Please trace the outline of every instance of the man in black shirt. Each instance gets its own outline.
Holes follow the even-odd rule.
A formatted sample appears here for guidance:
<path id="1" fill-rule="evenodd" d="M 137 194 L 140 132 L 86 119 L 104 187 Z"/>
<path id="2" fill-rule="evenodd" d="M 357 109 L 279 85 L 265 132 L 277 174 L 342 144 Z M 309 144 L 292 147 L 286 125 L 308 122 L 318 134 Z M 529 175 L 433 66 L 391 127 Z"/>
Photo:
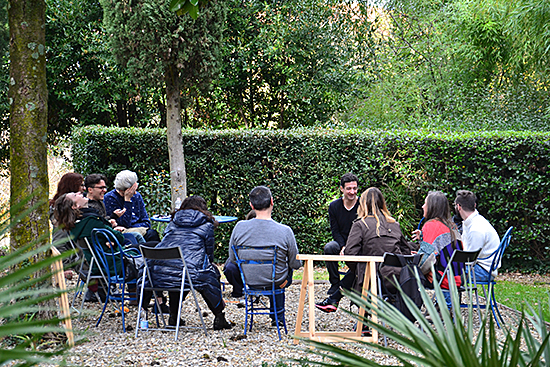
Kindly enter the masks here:
<path id="1" fill-rule="evenodd" d="M 358 177 L 351 173 L 345 173 L 340 180 L 340 187 L 343 197 L 333 201 L 329 206 L 329 219 L 332 235 L 334 240 L 325 245 L 324 252 L 327 255 L 338 255 L 345 246 L 353 222 L 357 217 L 357 210 L 359 203 L 357 195 L 358 183 Z M 338 290 L 340 280 L 340 276 L 338 272 L 338 262 L 334 261 L 327 261 L 326 264 L 329 275 L 329 279 L 331 286 L 327 293 L 330 295 Z"/>

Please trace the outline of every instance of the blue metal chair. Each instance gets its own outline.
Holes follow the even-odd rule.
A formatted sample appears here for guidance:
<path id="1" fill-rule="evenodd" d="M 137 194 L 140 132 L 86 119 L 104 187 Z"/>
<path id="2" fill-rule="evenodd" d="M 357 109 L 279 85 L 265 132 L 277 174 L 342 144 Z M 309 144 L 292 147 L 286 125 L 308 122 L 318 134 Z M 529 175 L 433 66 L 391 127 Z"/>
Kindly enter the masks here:
<path id="1" fill-rule="evenodd" d="M 235 254 L 236 262 L 240 272 L 244 287 L 245 305 L 245 321 L 244 334 L 252 330 L 254 315 L 271 315 L 275 321 L 279 338 L 281 340 L 278 310 L 281 315 L 285 333 L 288 333 L 286 325 L 285 314 L 285 309 L 279 310 L 276 303 L 276 295 L 283 294 L 286 290 L 275 285 L 276 278 L 277 246 L 271 246 L 255 247 L 239 245 L 240 246 L 232 246 L 233 253 Z M 263 289 L 250 288 L 248 280 L 253 279 L 255 273 L 254 271 L 257 266 L 271 266 L 271 283 Z M 269 297 L 273 307 L 273 311 L 271 311 L 269 306 L 262 301 L 261 296 L 265 296 Z M 274 254 L 269 257 L 259 255 L 265 254 L 266 249 Z M 248 330 L 248 319 L 250 315 L 250 327 Z M 239 255 L 242 250 L 244 252 Z"/>
<path id="2" fill-rule="evenodd" d="M 143 294 L 144 291 L 152 291 L 157 309 L 160 310 L 163 327 L 161 329 L 157 312 L 156 317 L 157 328 L 148 328 L 148 330 L 152 330 L 175 331 L 175 340 L 177 341 L 180 327 L 189 328 L 201 328 L 199 327 L 180 326 L 181 312 L 181 305 L 183 301 L 184 292 L 190 291 L 194 299 L 196 308 L 202 325 L 202 329 L 207 337 L 208 335 L 200 307 L 184 257 L 179 246 L 164 248 L 152 248 L 144 246 L 139 246 L 144 259 L 144 271 L 142 277 L 141 287 L 138 310 L 142 310 Z M 182 273 L 181 286 L 170 288 L 164 287 L 158 287 L 153 280 L 154 278 L 151 273 L 150 265 L 153 265 L 155 260 L 164 260 L 181 261 Z M 158 300 L 157 291 L 179 292 L 180 296 L 179 301 L 179 306 L 177 318 L 177 323 L 175 328 L 167 327 Z M 135 336 L 137 338 L 140 328 L 142 313 L 138 312 L 137 322 Z M 145 286 L 146 277 L 150 286 Z M 176 301 L 170 299 L 170 303 Z"/>
<path id="3" fill-rule="evenodd" d="M 503 324 L 503 319 L 498 308 L 498 304 L 496 301 L 494 289 L 496 282 L 493 276 L 493 272 L 498 269 L 504 252 L 510 243 L 511 240 L 513 227 L 510 227 L 506 232 L 498 248 L 490 255 L 484 258 L 478 258 L 478 261 L 488 259 L 494 256 L 489 272 L 490 279 L 487 281 L 476 281 L 477 285 L 482 287 L 486 303 L 490 307 L 498 327 L 500 328 L 499 318 Z M 485 308 L 485 305 L 481 305 L 480 308 Z M 488 288 L 486 292 L 485 286 Z"/>
<path id="4" fill-rule="evenodd" d="M 94 249 L 99 266 L 108 283 L 106 298 L 102 312 L 96 324 L 97 327 L 101 321 L 107 306 L 110 301 L 116 301 L 120 303 L 120 310 L 122 317 L 122 321 L 123 331 L 126 332 L 125 323 L 124 301 L 136 301 L 137 299 L 135 291 L 131 293 L 126 290 L 126 285 L 134 285 L 135 288 L 137 281 L 136 279 L 126 280 L 126 272 L 124 258 L 134 258 L 141 257 L 141 255 L 132 255 L 125 253 L 122 247 L 113 233 L 105 229 L 93 229 L 91 237 L 92 245 Z M 109 252 L 104 251 L 100 241 L 101 237 L 111 244 Z M 114 273 L 110 270 L 110 265 L 113 265 Z"/>

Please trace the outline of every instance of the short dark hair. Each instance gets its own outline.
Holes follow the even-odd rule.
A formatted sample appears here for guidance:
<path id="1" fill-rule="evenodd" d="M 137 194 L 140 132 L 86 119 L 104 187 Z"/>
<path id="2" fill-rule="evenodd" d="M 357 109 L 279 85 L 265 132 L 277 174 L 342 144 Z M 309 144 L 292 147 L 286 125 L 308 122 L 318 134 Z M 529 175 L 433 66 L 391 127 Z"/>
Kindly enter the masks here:
<path id="1" fill-rule="evenodd" d="M 107 183 L 107 177 L 102 174 L 89 174 L 84 180 L 84 184 L 86 188 L 87 189 L 97 184 L 102 180 L 106 183 Z"/>
<path id="2" fill-rule="evenodd" d="M 461 190 L 457 191 L 456 196 L 455 203 L 460 205 L 465 210 L 471 212 L 475 210 L 477 199 L 476 195 L 472 192 L 467 190 Z"/>
<path id="3" fill-rule="evenodd" d="M 255 210 L 264 210 L 269 208 L 271 204 L 272 195 L 270 189 L 265 186 L 258 186 L 250 191 L 249 198 L 250 202 Z"/>
<path id="4" fill-rule="evenodd" d="M 359 184 L 358 178 L 357 176 L 353 174 L 348 172 L 343 175 L 340 180 L 340 187 L 344 188 L 346 183 L 351 182 L 357 182 L 358 186 Z"/>

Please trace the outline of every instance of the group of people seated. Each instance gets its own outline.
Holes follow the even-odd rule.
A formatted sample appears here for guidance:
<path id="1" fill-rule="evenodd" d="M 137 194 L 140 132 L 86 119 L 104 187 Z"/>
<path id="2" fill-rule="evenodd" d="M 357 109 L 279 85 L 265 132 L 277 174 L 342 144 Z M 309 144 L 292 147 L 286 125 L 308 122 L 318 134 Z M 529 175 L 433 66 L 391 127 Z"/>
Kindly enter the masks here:
<path id="1" fill-rule="evenodd" d="M 213 330 L 229 329 L 234 325 L 225 319 L 219 269 L 214 265 L 214 231 L 218 223 L 209 211 L 205 200 L 199 196 L 187 197 L 173 213 L 161 240 L 151 224 L 143 199 L 139 193 L 136 173 L 126 170 L 118 173 L 115 179 L 114 189 L 108 192 L 106 176 L 94 173 L 85 178 L 77 173 L 67 173 L 60 180 L 57 192 L 50 202 L 52 224 L 55 229 L 53 239 L 61 251 L 68 249 L 68 242 L 55 240 L 68 235 L 75 241 L 90 237 L 93 229 L 102 228 L 114 234 L 123 249 L 133 248 L 139 251 L 139 245 L 161 248 L 179 246 L 185 259 L 194 287 L 202 296 L 214 316 Z M 458 190 L 454 205 L 456 214 L 461 218 L 462 234 L 452 218 L 448 200 L 443 193 L 436 191 L 429 193 L 423 206 L 424 227 L 412 232 L 413 241 L 407 241 L 395 219 L 390 214 L 382 192 L 374 186 L 357 196 L 359 180 L 355 175 L 348 173 L 341 178 L 340 187 L 343 196 L 329 204 L 329 219 L 333 240 L 325 246 L 325 254 L 381 256 L 386 252 L 398 254 L 424 253 L 422 269 L 429 281 L 437 279 L 442 271 L 437 262 L 440 252 L 448 246 L 468 250 L 482 249 L 475 271 L 478 280 L 488 279 L 491 255 L 500 243 L 498 235 L 490 223 L 476 211 L 476 196 L 470 191 Z M 274 202 L 270 189 L 264 186 L 257 186 L 249 194 L 251 211 L 245 220 L 237 222 L 230 237 L 229 257 L 224 267 L 225 276 L 233 287 L 232 297 L 242 297 L 244 284 L 232 248 L 238 245 L 253 247 L 277 246 L 275 285 L 283 289 L 291 284 L 293 271 L 302 265 L 296 258 L 298 249 L 292 228 L 272 220 Z M 348 273 L 340 280 L 337 262 L 327 262 L 327 268 L 331 285 L 326 299 L 316 304 L 317 308 L 328 313 L 336 311 L 344 289 L 361 291 L 365 267 L 365 263 L 348 263 Z M 182 277 L 182 268 L 169 261 L 156 260 L 150 264 L 150 272 L 157 287 L 178 288 Z M 169 292 L 168 303 L 163 297 L 163 311 L 169 314 L 169 326 L 177 325 L 180 292 Z M 275 312 L 282 319 L 285 305 L 284 292 L 271 299 L 272 325 L 275 326 Z M 261 289 L 271 285 L 271 271 L 255 273 L 249 286 Z M 395 290 L 394 277 L 399 269 L 387 267 L 381 273 L 387 288 Z M 152 292 L 144 292 L 143 305 L 149 305 Z M 105 241 L 100 244 L 107 252 L 113 244 Z M 139 278 L 144 276 L 143 269 L 136 269 Z M 439 274 L 431 275 L 432 264 Z M 111 265 L 110 271 L 117 272 L 121 270 Z M 84 255 L 89 260 L 92 255 L 84 251 Z M 274 300 L 278 310 L 273 307 Z"/>
<path id="2" fill-rule="evenodd" d="M 333 240 L 324 246 L 325 254 L 334 255 L 339 254 L 369 256 L 382 256 L 386 253 L 409 255 L 419 253 L 423 255 L 420 268 L 429 286 L 444 277 L 443 257 L 450 258 L 454 250 L 476 251 L 481 248 L 479 259 L 474 268 L 475 276 L 478 281 L 489 281 L 491 276 L 489 272 L 496 251 L 500 244 L 499 236 L 490 223 L 476 210 L 477 198 L 471 191 L 459 190 L 453 203 L 456 215 L 452 218 L 448 199 L 443 192 L 437 191 L 429 192 L 422 207 L 423 211 L 423 227 L 412 231 L 412 241 L 407 241 L 398 224 L 388 211 L 385 200 L 380 190 L 374 187 L 369 188 L 359 197 L 357 196 L 358 178 L 350 172 L 341 177 L 340 187 L 343 197 L 332 202 L 329 207 L 329 218 Z M 342 297 L 341 289 L 353 289 L 361 291 L 365 264 L 347 263 L 349 270 L 341 280 L 337 262 L 328 262 L 327 268 L 331 285 L 326 299 L 316 304 L 317 309 L 327 312 L 333 312 L 337 310 L 339 302 Z M 383 267 L 380 271 L 386 290 L 396 292 L 395 286 L 400 269 L 395 267 Z M 444 292 L 446 303 L 450 308 L 450 293 Z M 443 289 L 448 289 L 448 281 L 444 278 L 441 284 Z M 455 279 L 457 286 L 461 285 L 461 276 L 456 274 Z M 432 274 L 432 265 L 437 273 Z"/>

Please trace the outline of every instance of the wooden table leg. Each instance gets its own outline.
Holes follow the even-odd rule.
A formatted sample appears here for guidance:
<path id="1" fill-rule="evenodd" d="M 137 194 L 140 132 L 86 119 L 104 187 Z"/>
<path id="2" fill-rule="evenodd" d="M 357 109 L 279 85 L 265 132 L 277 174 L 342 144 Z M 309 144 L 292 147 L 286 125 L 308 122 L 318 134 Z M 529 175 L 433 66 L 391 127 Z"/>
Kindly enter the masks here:
<path id="1" fill-rule="evenodd" d="M 308 290 L 308 283 L 309 273 L 308 262 L 306 261 L 303 274 L 300 292 L 299 302 L 298 307 L 298 311 L 295 330 L 295 336 L 300 336 L 302 335 L 301 331 L 301 327 L 303 319 L 303 313 L 305 305 L 305 297 Z M 295 339 L 293 343 L 298 345 L 299 340 Z"/>
<path id="2" fill-rule="evenodd" d="M 370 283 L 370 291 L 372 295 L 372 297 L 377 297 L 378 285 L 376 271 L 376 263 L 374 262 L 368 262 L 367 264 L 370 275 L 371 282 Z M 377 344 L 378 340 L 378 331 L 373 329 L 372 332 L 372 342 Z M 371 316 L 374 323 L 378 323 L 377 316 L 377 312 L 373 312 Z"/>
<path id="3" fill-rule="evenodd" d="M 314 277 L 313 260 L 307 260 L 307 265 L 309 269 L 308 274 L 308 284 L 309 316 L 309 337 L 312 338 L 315 336 L 315 304 L 314 281 Z"/>

